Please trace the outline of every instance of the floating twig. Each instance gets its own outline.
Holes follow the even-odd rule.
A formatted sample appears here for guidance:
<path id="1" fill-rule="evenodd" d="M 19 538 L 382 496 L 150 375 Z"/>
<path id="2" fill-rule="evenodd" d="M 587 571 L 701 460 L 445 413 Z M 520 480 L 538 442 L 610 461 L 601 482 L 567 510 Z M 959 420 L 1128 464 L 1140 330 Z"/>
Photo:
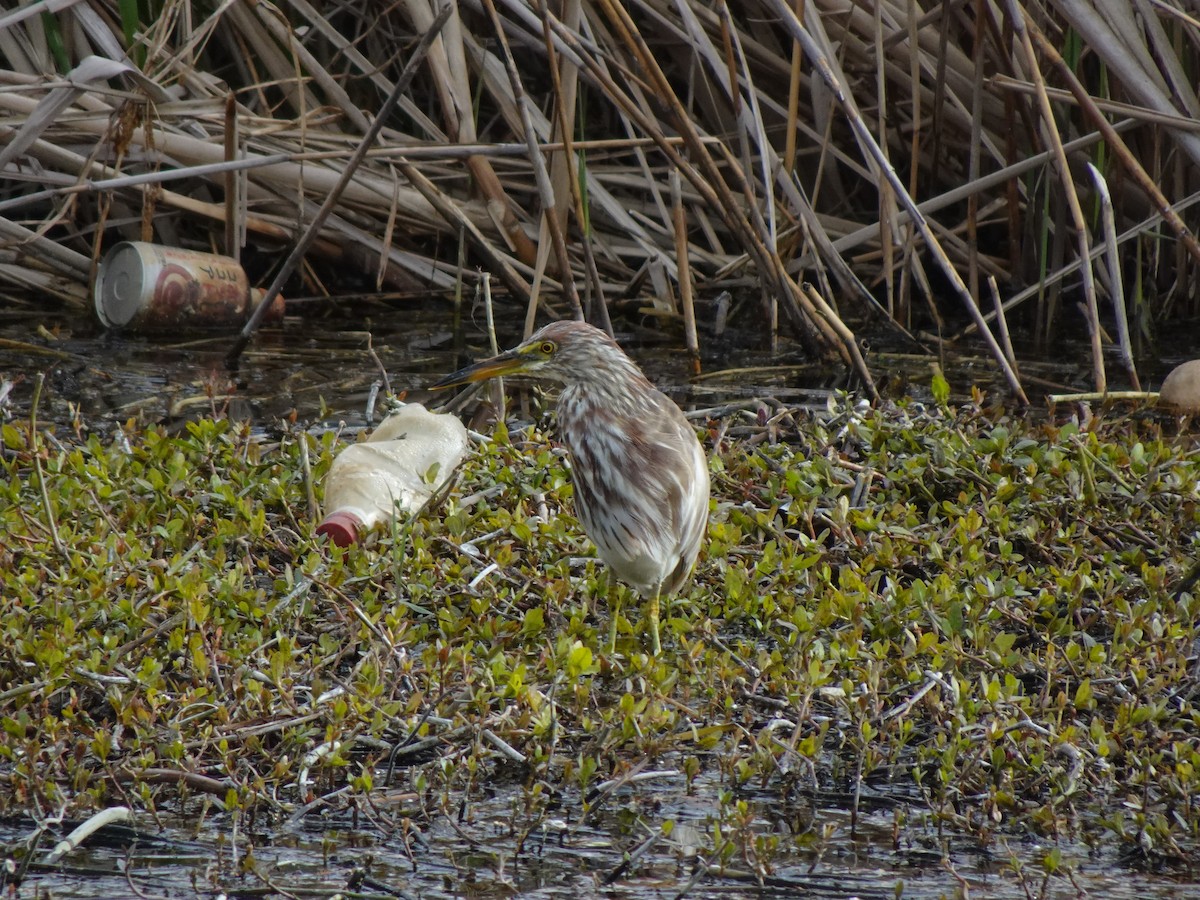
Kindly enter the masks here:
<path id="1" fill-rule="evenodd" d="M 94 815 L 76 828 L 64 839 L 58 843 L 45 859 L 45 864 L 54 865 L 61 861 L 64 856 L 74 851 L 99 829 L 111 824 L 133 821 L 133 814 L 129 808 L 124 806 L 108 808 Z"/>

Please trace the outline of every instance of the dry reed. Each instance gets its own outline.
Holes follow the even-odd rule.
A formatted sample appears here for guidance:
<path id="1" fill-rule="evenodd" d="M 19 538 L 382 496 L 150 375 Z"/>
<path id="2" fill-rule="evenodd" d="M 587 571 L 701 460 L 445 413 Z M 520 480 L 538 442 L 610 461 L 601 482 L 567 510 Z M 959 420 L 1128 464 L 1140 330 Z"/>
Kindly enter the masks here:
<path id="1" fill-rule="evenodd" d="M 713 299 L 726 287 L 753 301 L 735 307 L 768 342 L 787 332 L 817 356 L 848 365 L 872 393 L 871 371 L 849 326 L 952 338 L 989 330 L 995 307 L 986 279 L 997 281 L 1013 335 L 1035 334 L 1044 344 L 1091 329 L 1095 387 L 1103 389 L 1103 317 L 1126 307 L 1143 327 L 1124 335 L 1121 355 L 1130 377 L 1145 324 L 1161 314 L 1195 315 L 1200 251 L 1194 237 L 1200 101 L 1184 73 L 1200 65 L 1200 24 L 1180 1 L 1058 0 L 1037 8 L 1014 0 L 921 6 L 880 0 L 753 0 L 733 6 L 686 0 L 456 0 L 417 77 L 348 182 L 340 203 L 309 249 L 310 260 L 357 266 L 368 283 L 447 295 L 489 270 L 534 316 L 580 314 L 607 327 L 610 303 L 651 292 L 655 322 L 683 325 L 693 312 L 701 337 L 718 311 Z M 37 3 L 0 16 L 0 285 L 85 303 L 96 257 L 114 240 L 143 238 L 221 250 L 232 240 L 283 259 L 336 185 L 418 40 L 445 4 L 428 0 L 356 8 L 231 0 L 209 8 L 167 0 L 151 22 L 122 19 L 130 4 Z M 1112 222 L 1106 233 L 1090 162 L 1111 188 Z M 1113 268 L 1118 251 L 1143 269 L 1123 280 Z M 1093 280 L 1091 260 L 1107 248 L 1111 265 Z M 990 338 L 991 353 L 1016 380 L 1000 342 Z M 449 249 L 462 235 L 467 269 Z M 1137 285 L 1137 296 L 1113 297 L 1122 284 Z"/>

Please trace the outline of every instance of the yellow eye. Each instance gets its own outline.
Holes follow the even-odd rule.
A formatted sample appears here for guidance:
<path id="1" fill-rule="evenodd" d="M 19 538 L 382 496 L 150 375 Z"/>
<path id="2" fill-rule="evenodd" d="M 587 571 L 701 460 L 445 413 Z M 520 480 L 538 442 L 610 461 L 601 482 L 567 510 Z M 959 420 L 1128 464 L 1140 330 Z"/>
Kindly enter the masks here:
<path id="1" fill-rule="evenodd" d="M 543 341 L 539 347 L 539 352 L 545 355 L 550 355 L 554 353 L 556 349 L 555 343 L 551 341 Z"/>

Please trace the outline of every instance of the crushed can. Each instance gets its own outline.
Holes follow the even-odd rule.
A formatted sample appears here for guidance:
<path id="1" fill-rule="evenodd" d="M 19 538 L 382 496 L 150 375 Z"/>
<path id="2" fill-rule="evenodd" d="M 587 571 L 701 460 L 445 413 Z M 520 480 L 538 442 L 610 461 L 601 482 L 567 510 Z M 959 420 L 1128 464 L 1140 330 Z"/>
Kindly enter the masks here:
<path id="1" fill-rule="evenodd" d="M 216 329 L 241 328 L 265 293 L 250 287 L 248 277 L 239 263 L 230 257 L 164 246 L 146 242 L 122 242 L 112 247 L 100 264 L 94 290 L 95 310 L 105 327 L 157 331 L 189 326 Z M 282 297 L 278 297 L 264 315 L 263 324 L 282 321 L 285 305 Z"/>

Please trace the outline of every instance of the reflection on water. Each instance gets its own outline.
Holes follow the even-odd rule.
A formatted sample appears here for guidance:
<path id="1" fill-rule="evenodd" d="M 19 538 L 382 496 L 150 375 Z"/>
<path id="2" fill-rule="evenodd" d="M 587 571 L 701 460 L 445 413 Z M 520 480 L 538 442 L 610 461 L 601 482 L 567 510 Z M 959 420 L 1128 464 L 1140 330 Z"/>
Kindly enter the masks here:
<path id="1" fill-rule="evenodd" d="M 358 314 L 290 316 L 282 328 L 262 330 L 244 354 L 235 372 L 225 364 L 233 336 L 166 334 L 149 336 L 103 331 L 88 311 L 64 310 L 45 315 L 34 304 L 0 310 L 0 416 L 27 416 L 37 373 L 46 376 L 38 414 L 43 421 L 66 423 L 78 420 L 93 430 L 123 422 L 168 423 L 205 416 L 225 416 L 267 427 L 280 418 L 293 417 L 306 423 L 363 425 L 372 399 L 388 386 L 397 393 L 420 390 L 425 383 L 489 352 L 482 313 L 464 314 L 459 328 L 449 304 L 407 308 L 373 301 L 346 304 Z M 692 380 L 679 334 L 624 321 L 617 336 L 657 384 L 686 407 L 708 409 L 761 397 L 772 397 L 790 406 L 821 405 L 830 390 L 856 388 L 843 367 L 812 362 L 799 345 L 783 340 L 774 355 L 757 346 L 761 336 L 744 330 L 715 337 L 702 331 L 703 375 Z M 996 365 L 975 347 L 941 359 L 879 344 L 867 349 L 867 358 L 881 390 L 891 396 L 912 393 L 925 400 L 935 365 L 945 370 L 953 389 L 964 398 L 975 384 L 996 398 L 1008 394 Z M 1086 390 L 1090 371 L 1082 353 L 1022 365 L 1022 375 L 1036 406 L 1038 393 Z M 519 342 L 524 310 L 510 304 L 496 313 L 499 344 L 503 349 Z M 1143 374 L 1154 385 L 1155 372 Z"/>
<path id="2" fill-rule="evenodd" d="M 0 378 L 11 384 L 3 406 L 9 416 L 26 416 L 37 373 L 46 375 L 38 416 L 44 421 L 70 422 L 78 418 L 94 429 L 132 419 L 146 423 L 210 416 L 227 416 L 266 425 L 282 417 L 296 416 L 300 421 L 362 424 L 371 399 L 387 386 L 397 393 L 415 390 L 473 358 L 489 353 L 482 322 L 468 321 L 457 333 L 450 310 L 379 309 L 369 318 L 290 318 L 282 328 L 260 332 L 233 372 L 225 365 L 231 336 L 140 335 L 105 332 L 86 313 L 63 313 L 50 317 L 23 310 L 0 311 Z M 619 337 L 652 378 L 682 402 L 707 406 L 764 393 L 801 400 L 830 375 L 821 367 L 793 364 L 798 361 L 724 343 L 704 350 L 728 358 L 706 360 L 706 375 L 690 388 L 684 387 L 687 373 L 687 357 L 676 350 L 663 350 L 657 332 L 625 333 Z M 522 315 L 498 315 L 499 344 L 506 348 L 519 341 Z M 729 366 L 738 369 L 724 378 L 712 370 Z"/>
<path id="3" fill-rule="evenodd" d="M 453 340 L 445 316 L 396 313 L 397 327 L 383 330 L 361 320 L 336 322 L 291 320 L 282 329 L 264 330 L 246 351 L 236 372 L 226 366 L 226 355 L 233 343 L 230 336 L 137 335 L 103 331 L 85 315 L 63 316 L 47 325 L 40 316 L 10 314 L 0 318 L 0 377 L 20 381 L 11 392 L 12 413 L 22 415 L 38 371 L 46 377 L 40 418 L 67 422 L 77 414 L 91 426 L 134 419 L 143 422 L 164 422 L 208 415 L 250 419 L 261 425 L 293 414 L 310 421 L 320 417 L 361 418 L 374 383 L 383 381 L 385 368 L 396 391 L 417 385 L 417 372 L 434 372 L 453 357 Z"/>

